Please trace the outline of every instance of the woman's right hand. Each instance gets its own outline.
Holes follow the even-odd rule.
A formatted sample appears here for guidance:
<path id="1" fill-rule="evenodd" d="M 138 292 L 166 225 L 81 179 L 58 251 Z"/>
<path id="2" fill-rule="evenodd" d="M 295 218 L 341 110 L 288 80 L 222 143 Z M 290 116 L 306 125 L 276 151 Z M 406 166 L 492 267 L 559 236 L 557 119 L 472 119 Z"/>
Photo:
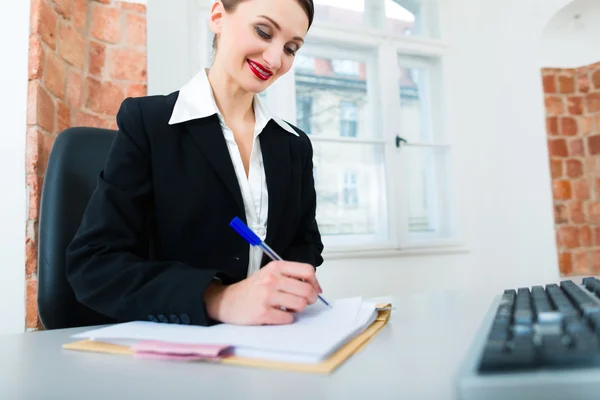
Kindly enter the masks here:
<path id="1" fill-rule="evenodd" d="M 272 261 L 245 280 L 229 286 L 211 285 L 204 294 L 208 315 L 215 320 L 231 324 L 246 325 L 285 324 L 293 322 L 292 312 L 300 312 L 309 304 L 313 304 L 322 291 L 315 275 L 315 268 L 309 264 L 285 261 Z"/>

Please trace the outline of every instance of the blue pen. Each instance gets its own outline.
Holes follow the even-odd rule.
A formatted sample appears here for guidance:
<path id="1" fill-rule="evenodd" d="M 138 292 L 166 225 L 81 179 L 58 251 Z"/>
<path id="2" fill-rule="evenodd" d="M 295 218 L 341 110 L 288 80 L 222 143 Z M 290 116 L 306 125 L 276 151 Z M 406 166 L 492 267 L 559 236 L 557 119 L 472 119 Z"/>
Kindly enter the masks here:
<path id="1" fill-rule="evenodd" d="M 253 232 L 242 220 L 236 217 L 230 222 L 230 226 L 241 236 L 253 246 L 259 246 L 263 251 L 266 254 L 273 260 L 284 260 L 276 253 Z M 330 307 L 331 307 L 329 303 L 318 294 L 318 298 L 325 304 Z"/>

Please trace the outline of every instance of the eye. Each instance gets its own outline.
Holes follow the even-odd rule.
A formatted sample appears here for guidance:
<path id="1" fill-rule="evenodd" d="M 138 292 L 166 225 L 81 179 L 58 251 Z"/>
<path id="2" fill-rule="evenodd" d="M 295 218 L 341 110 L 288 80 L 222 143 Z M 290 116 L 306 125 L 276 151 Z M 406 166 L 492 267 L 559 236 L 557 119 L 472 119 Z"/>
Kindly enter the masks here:
<path id="1" fill-rule="evenodd" d="M 266 40 L 270 39 L 271 37 L 270 35 L 265 32 L 259 27 L 255 27 L 255 30 L 260 37 Z"/>
<path id="2" fill-rule="evenodd" d="M 285 47 L 285 50 L 287 54 L 294 56 L 296 53 L 296 51 L 289 47 Z"/>

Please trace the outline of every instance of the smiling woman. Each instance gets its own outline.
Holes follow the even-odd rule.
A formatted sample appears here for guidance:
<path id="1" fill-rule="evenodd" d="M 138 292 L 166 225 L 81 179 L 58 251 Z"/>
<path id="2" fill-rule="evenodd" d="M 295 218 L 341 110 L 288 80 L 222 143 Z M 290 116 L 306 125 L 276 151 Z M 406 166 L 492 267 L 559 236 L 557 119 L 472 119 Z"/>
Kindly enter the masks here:
<path id="1" fill-rule="evenodd" d="M 213 47 L 216 51 L 213 67 L 219 70 L 225 70 L 247 90 L 254 93 L 262 92 L 290 69 L 295 55 L 304 42 L 304 38 L 314 19 L 314 6 L 312 0 L 292 0 L 282 1 L 260 0 L 226 0 L 215 2 L 211 10 L 209 25 L 214 34 Z M 254 76 L 248 76 L 249 71 Z"/>
<path id="2" fill-rule="evenodd" d="M 142 319 L 158 322 L 204 325 L 221 322 L 249 325 L 291 323 L 294 313 L 315 302 L 321 289 L 315 275 L 316 267 L 322 264 L 323 245 L 316 221 L 316 196 L 313 177 L 312 144 L 305 133 L 270 113 L 257 95 L 289 71 L 313 19 L 313 6 L 310 0 L 248 0 L 244 1 L 215 1 L 210 11 L 209 26 L 218 39 L 215 59 L 210 68 L 203 68 L 179 90 L 169 94 L 125 99 L 116 117 L 119 129 L 78 232 L 67 250 L 67 274 L 78 300 L 99 313 L 121 322 Z M 285 261 L 268 262 L 258 247 L 250 247 L 228 224 L 238 216 Z"/>

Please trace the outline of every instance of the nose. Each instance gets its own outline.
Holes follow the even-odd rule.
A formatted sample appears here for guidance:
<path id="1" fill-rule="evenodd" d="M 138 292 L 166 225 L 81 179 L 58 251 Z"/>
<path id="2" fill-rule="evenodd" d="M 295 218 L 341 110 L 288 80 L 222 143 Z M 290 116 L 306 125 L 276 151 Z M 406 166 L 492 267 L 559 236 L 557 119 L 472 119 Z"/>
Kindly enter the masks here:
<path id="1" fill-rule="evenodd" d="M 284 54 L 282 49 L 279 49 L 275 46 L 272 45 L 267 48 L 263 54 L 263 58 L 266 63 L 266 67 L 272 70 L 276 70 L 280 68 L 282 62 L 282 58 Z"/>

